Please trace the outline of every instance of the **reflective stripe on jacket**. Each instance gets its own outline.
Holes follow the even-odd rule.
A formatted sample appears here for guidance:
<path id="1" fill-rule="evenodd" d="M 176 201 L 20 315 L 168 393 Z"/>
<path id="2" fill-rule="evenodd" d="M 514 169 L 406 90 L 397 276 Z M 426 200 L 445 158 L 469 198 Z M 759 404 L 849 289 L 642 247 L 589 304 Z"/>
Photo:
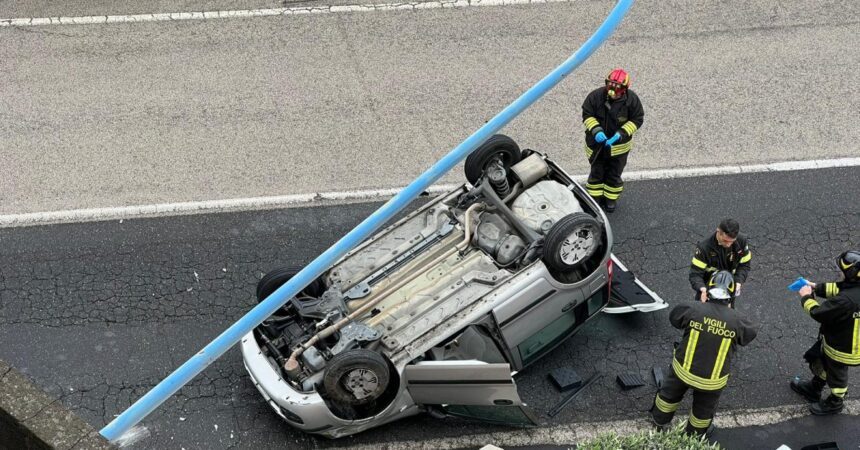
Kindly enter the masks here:
<path id="1" fill-rule="evenodd" d="M 582 104 L 582 116 L 587 148 L 593 151 L 600 149 L 593 136 L 602 130 L 609 139 L 617 132 L 622 136 L 610 149 L 610 156 L 617 156 L 629 152 L 632 147 L 632 137 L 642 125 L 644 120 L 644 110 L 638 97 L 632 90 L 628 89 L 624 96 L 616 100 L 608 100 L 605 86 L 590 92 Z M 588 157 L 591 156 L 587 150 Z"/>
<path id="2" fill-rule="evenodd" d="M 732 273 L 736 283 L 744 283 L 749 273 L 752 254 L 745 236 L 740 233 L 730 248 L 725 248 L 719 245 L 716 238 L 716 232 L 712 236 L 697 244 L 692 258 L 689 275 L 690 284 L 695 291 L 699 291 L 701 287 L 707 287 L 707 283 L 713 273 L 719 270 L 726 270 Z"/>
<path id="3" fill-rule="evenodd" d="M 820 303 L 814 295 L 804 296 L 801 300 L 804 310 L 815 320 L 821 324 L 820 333 L 823 338 L 822 350 L 830 359 L 844 364 L 853 366 L 860 365 L 860 282 L 841 282 L 837 283 L 821 283 L 816 285 L 815 294 L 825 298 Z"/>
<path id="4" fill-rule="evenodd" d="M 707 391 L 719 390 L 726 386 L 730 373 L 730 360 L 736 345 L 745 346 L 755 338 L 757 331 L 751 322 L 726 305 L 713 302 L 701 303 L 681 303 L 674 307 L 670 313 L 670 321 L 674 327 L 684 330 L 683 338 L 674 352 L 672 366 L 675 373 L 684 383 L 696 389 Z"/>

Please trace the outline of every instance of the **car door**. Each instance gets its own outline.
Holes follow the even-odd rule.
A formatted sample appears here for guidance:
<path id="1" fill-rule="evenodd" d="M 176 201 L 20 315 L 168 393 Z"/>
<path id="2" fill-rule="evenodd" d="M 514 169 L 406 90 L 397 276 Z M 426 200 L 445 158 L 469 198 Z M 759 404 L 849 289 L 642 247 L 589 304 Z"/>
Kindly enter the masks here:
<path id="1" fill-rule="evenodd" d="M 519 370 L 538 360 L 573 334 L 589 319 L 597 314 L 608 302 L 609 290 L 606 286 L 608 281 L 608 269 L 595 272 L 581 286 L 573 287 L 560 285 L 551 280 L 546 270 L 534 270 L 533 273 L 519 279 L 517 284 L 509 288 L 514 294 L 506 301 L 492 311 L 505 343 L 511 350 L 514 368 Z"/>
<path id="2" fill-rule="evenodd" d="M 508 363 L 491 363 L 475 360 L 425 361 L 405 366 L 404 373 L 406 387 L 416 404 L 429 405 L 439 405 L 447 414 L 501 424 L 523 426 L 532 426 L 538 424 L 537 418 L 527 407 L 520 398 Z"/>
<path id="3" fill-rule="evenodd" d="M 611 287 L 610 301 L 603 312 L 611 314 L 619 314 L 635 312 L 647 313 L 657 311 L 668 307 L 667 303 L 657 294 L 649 288 L 632 273 L 613 253 L 611 257 L 614 265 Z"/>
<path id="4" fill-rule="evenodd" d="M 467 326 L 430 350 L 430 359 L 407 365 L 403 371 L 407 389 L 416 403 L 427 405 L 440 405 L 445 412 L 451 415 L 471 418 L 494 423 L 513 425 L 533 425 L 537 423 L 536 418 L 521 400 L 514 381 L 510 361 L 491 332 L 492 317 L 486 316 L 483 321 Z"/>

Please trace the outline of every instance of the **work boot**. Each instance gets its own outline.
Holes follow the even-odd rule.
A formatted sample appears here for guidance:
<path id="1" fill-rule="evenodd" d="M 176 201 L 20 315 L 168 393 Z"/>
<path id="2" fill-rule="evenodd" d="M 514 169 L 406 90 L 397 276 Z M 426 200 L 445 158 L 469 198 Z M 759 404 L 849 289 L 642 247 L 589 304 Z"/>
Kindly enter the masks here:
<path id="1" fill-rule="evenodd" d="M 664 424 L 658 423 L 656 419 L 652 416 L 650 416 L 650 421 L 655 431 L 662 432 L 666 432 L 670 430 L 671 420 L 668 422 Z"/>
<path id="2" fill-rule="evenodd" d="M 692 436 L 703 437 L 709 439 L 711 435 L 715 428 L 713 421 L 709 424 L 708 428 L 703 431 L 701 429 L 697 429 L 693 427 L 688 423 L 684 430 L 686 435 Z"/>
<path id="3" fill-rule="evenodd" d="M 617 204 L 617 200 L 610 199 L 606 198 L 605 200 L 605 204 L 604 209 L 606 213 L 612 213 L 616 210 Z"/>
<path id="4" fill-rule="evenodd" d="M 832 415 L 840 413 L 844 406 L 843 399 L 835 396 L 831 394 L 825 399 L 816 403 L 812 403 L 809 407 L 811 413 L 815 415 Z"/>
<path id="5" fill-rule="evenodd" d="M 704 434 L 705 439 L 710 439 L 710 437 L 715 429 L 715 425 L 714 425 L 713 421 L 712 421 L 707 429 Z"/>
<path id="6" fill-rule="evenodd" d="M 821 393 L 826 382 L 817 378 L 814 378 L 810 381 L 801 381 L 799 377 L 795 377 L 790 383 L 791 389 L 805 398 L 809 402 L 816 403 L 820 401 L 821 397 Z"/>

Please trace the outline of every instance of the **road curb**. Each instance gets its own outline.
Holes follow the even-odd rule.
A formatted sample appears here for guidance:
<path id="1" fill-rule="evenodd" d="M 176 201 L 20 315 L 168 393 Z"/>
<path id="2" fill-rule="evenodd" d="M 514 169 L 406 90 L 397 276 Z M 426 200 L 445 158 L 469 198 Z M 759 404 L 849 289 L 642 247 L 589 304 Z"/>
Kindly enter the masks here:
<path id="1" fill-rule="evenodd" d="M 365 450 L 437 450 L 452 450 L 468 448 L 480 448 L 490 443 L 501 448 L 550 445 L 559 446 L 567 446 L 579 443 L 606 433 L 614 433 L 624 436 L 654 428 L 643 412 L 643 418 L 612 421 L 578 423 L 526 429 L 521 430 L 424 440 L 420 442 L 399 442 L 379 443 L 341 447 L 336 449 Z M 766 426 L 809 415 L 807 403 L 774 407 L 718 412 L 714 422 L 718 430 L 756 426 Z M 847 400 L 842 414 L 856 416 L 860 415 L 860 400 Z M 675 423 L 686 419 L 688 414 L 680 412 L 675 419 Z"/>
<path id="2" fill-rule="evenodd" d="M 0 359 L 0 450 L 44 449 L 71 450 L 102 450 L 115 449 L 93 427 L 63 406 L 59 400 L 50 396 L 37 387 L 32 381 Z"/>
<path id="3" fill-rule="evenodd" d="M 300 207 L 313 207 L 364 202 L 385 201 L 398 193 L 403 187 L 335 192 L 325 192 L 259 197 L 181 202 L 141 205 L 8 214 L 0 214 L 0 229 L 5 228 L 100 221 L 215 213 L 267 210 Z M 633 171 L 625 174 L 625 181 L 635 181 L 758 173 L 764 173 L 852 167 L 860 167 L 860 158 L 829 159 L 773 162 L 768 164 L 715 166 L 657 170 Z M 430 186 L 425 192 L 429 195 L 435 195 L 455 189 L 460 184 L 441 184 Z M 585 176 L 574 176 L 574 180 L 581 183 L 586 181 Z"/>

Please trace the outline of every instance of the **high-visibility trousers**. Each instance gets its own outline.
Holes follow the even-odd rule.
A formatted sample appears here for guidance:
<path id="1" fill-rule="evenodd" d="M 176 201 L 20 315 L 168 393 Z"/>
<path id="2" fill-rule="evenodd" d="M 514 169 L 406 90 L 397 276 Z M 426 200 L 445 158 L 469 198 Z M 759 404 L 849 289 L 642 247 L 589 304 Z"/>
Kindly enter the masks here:
<path id="1" fill-rule="evenodd" d="M 654 422 L 660 425 L 669 425 L 688 389 L 693 389 L 693 402 L 691 412 L 686 424 L 686 432 L 690 434 L 703 435 L 709 427 L 714 417 L 722 390 L 708 391 L 691 388 L 676 376 L 670 367 L 668 374 L 665 378 L 661 387 L 655 398 L 651 411 Z"/>
<path id="2" fill-rule="evenodd" d="M 621 176 L 626 165 L 628 153 L 612 156 L 609 149 L 604 148 L 597 151 L 593 151 L 589 158 L 591 165 L 590 173 L 585 186 L 587 191 L 592 197 L 597 198 L 604 197 L 610 200 L 617 200 L 622 195 L 624 183 Z"/>
<path id="3" fill-rule="evenodd" d="M 835 397 L 843 398 L 846 394 L 848 390 L 848 370 L 850 366 L 834 360 L 827 356 L 822 349 L 823 341 L 820 337 L 805 353 L 804 358 L 809 364 L 810 370 L 814 377 L 825 382 Z"/>

